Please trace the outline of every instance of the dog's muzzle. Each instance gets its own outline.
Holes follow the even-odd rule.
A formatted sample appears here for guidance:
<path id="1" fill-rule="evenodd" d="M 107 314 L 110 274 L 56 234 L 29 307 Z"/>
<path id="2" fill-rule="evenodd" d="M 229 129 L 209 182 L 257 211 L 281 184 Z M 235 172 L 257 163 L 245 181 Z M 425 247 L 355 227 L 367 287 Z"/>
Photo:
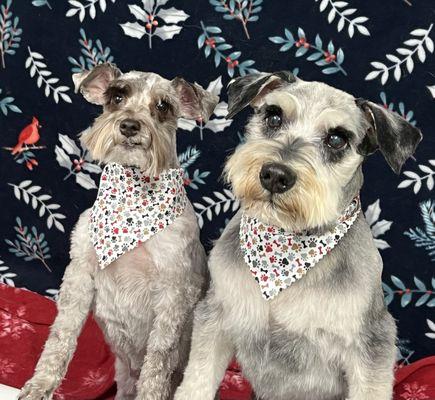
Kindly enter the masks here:
<path id="1" fill-rule="evenodd" d="M 259 177 L 262 187 L 267 190 L 272 194 L 276 193 L 280 194 L 286 192 L 292 187 L 293 187 L 296 181 L 296 176 L 294 172 L 284 165 L 276 163 L 267 163 L 262 166 Z"/>

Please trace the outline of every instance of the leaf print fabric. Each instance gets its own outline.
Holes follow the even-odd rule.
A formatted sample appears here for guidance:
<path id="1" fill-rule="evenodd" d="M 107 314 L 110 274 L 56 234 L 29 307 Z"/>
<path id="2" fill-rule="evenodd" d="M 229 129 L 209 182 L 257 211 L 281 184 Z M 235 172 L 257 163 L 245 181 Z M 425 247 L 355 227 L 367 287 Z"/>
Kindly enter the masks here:
<path id="1" fill-rule="evenodd" d="M 197 215 L 203 243 L 208 251 L 241 205 L 222 179 L 222 167 L 226 159 L 244 139 L 245 125 L 251 109 L 226 121 L 227 104 L 226 87 L 232 78 L 255 72 L 292 71 L 302 79 L 321 81 L 378 104 L 397 113 L 422 130 L 424 138 L 413 160 L 408 161 L 399 177 L 393 174 L 379 154 L 368 157 L 364 165 L 364 185 L 361 192 L 362 206 L 384 263 L 383 277 L 385 300 L 398 325 L 399 363 L 405 365 L 434 353 L 434 340 L 426 334 L 434 333 L 427 320 L 434 322 L 435 296 L 434 253 L 435 247 L 435 144 L 433 132 L 435 125 L 435 35 L 434 0 L 393 0 L 382 2 L 355 0 L 309 0 L 301 1 L 223 0 L 181 1 L 169 0 L 0 0 L 0 206 L 0 286 L 25 287 L 44 296 L 56 297 L 65 268 L 69 262 L 69 236 L 80 214 L 95 203 L 103 166 L 95 162 L 81 145 L 79 134 L 88 128 L 101 110 L 74 93 L 71 75 L 107 61 L 115 63 L 122 71 L 137 70 L 156 72 L 169 80 L 179 75 L 220 96 L 220 102 L 208 122 L 180 120 L 177 136 L 179 161 L 184 172 L 181 180 Z M 38 142 L 24 144 L 21 152 L 11 154 L 21 132 L 32 124 L 33 116 L 39 121 Z"/>

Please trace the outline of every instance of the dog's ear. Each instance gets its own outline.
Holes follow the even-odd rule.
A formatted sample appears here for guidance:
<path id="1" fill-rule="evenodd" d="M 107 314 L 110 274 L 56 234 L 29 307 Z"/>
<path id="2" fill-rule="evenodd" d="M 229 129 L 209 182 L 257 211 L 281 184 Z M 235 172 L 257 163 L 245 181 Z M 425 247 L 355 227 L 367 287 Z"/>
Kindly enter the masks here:
<path id="1" fill-rule="evenodd" d="M 369 127 L 363 140 L 357 149 L 360 154 L 365 156 L 373 153 L 378 149 L 380 150 L 389 165 L 396 174 L 399 174 L 403 165 L 414 153 L 418 145 L 422 139 L 421 131 L 415 127 L 398 114 L 364 99 L 356 99 L 355 102 L 364 114 L 369 123 Z"/>
<path id="2" fill-rule="evenodd" d="M 80 91 L 85 99 L 91 103 L 99 105 L 104 105 L 104 94 L 110 82 L 120 76 L 121 72 L 114 64 L 104 63 L 97 66 L 90 71 L 86 71 L 79 73 L 73 74 L 72 78 L 75 86 L 75 92 Z"/>
<path id="3" fill-rule="evenodd" d="M 227 119 L 231 118 L 243 109 L 250 104 L 253 105 L 262 97 L 276 88 L 296 82 L 296 77 L 291 72 L 285 71 L 278 71 L 280 72 L 268 73 L 256 73 L 243 76 L 235 79 L 230 82 L 227 89 L 228 93 L 228 113 L 226 117 Z"/>
<path id="4" fill-rule="evenodd" d="M 180 77 L 176 77 L 171 82 L 177 95 L 179 102 L 180 117 L 194 120 L 201 119 L 205 122 L 207 122 L 219 101 L 219 97 L 216 95 L 203 89 L 198 83 L 189 83 Z"/>

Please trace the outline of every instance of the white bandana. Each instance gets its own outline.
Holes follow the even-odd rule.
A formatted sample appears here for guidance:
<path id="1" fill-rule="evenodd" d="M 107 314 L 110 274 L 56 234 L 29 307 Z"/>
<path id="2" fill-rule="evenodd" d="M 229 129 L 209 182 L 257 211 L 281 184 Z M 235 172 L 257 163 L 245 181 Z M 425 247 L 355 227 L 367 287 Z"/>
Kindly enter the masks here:
<path id="1" fill-rule="evenodd" d="M 183 169 L 170 169 L 163 172 L 157 177 L 151 178 L 145 175 L 138 169 L 124 166 L 114 163 L 110 163 L 103 169 L 97 198 L 91 210 L 90 225 L 90 236 L 97 254 L 99 265 L 102 270 L 122 255 L 134 248 L 168 226 L 184 211 L 187 201 L 183 180 Z"/>
<path id="2" fill-rule="evenodd" d="M 353 224 L 361 209 L 359 197 L 356 197 L 345 211 L 334 228 L 320 235 L 313 235 L 306 231 L 298 233 L 288 232 L 281 228 L 264 224 L 256 219 L 243 214 L 240 227 L 240 242 L 245 261 L 248 265 L 255 279 L 259 285 L 263 296 L 266 300 L 270 300 L 294 282 L 301 278 L 327 254 L 332 250 Z"/>

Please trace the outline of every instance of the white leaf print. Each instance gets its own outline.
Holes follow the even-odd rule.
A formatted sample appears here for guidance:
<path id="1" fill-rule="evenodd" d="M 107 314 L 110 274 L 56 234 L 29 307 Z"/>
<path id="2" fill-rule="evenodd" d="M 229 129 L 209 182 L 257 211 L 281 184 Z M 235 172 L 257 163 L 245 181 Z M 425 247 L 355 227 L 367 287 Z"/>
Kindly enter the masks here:
<path id="1" fill-rule="evenodd" d="M 155 0 L 142 0 L 143 5 L 145 10 L 149 12 L 150 14 L 153 11 L 155 2 L 153 1 Z M 161 2 L 162 1 L 158 2 L 161 3 Z"/>
<path id="2" fill-rule="evenodd" d="M 182 28 L 181 26 L 173 25 L 166 25 L 168 26 L 157 27 L 154 33 L 155 35 L 159 36 L 162 40 L 166 40 L 171 39 L 176 35 L 179 34 Z"/>
<path id="3" fill-rule="evenodd" d="M 69 169 L 72 167 L 72 163 L 69 157 L 65 151 L 60 147 L 59 146 L 55 146 L 55 151 L 56 159 L 60 166 Z"/>
<path id="4" fill-rule="evenodd" d="M 70 103 L 72 102 L 70 97 L 65 93 L 61 93 L 70 90 L 70 88 L 66 86 L 55 87 L 52 82 L 58 82 L 58 80 L 48 79 L 44 78 L 47 76 L 51 76 L 51 72 L 43 69 L 41 69 L 46 67 L 46 64 L 39 63 L 39 62 L 35 60 L 43 59 L 43 57 L 40 53 L 34 52 L 28 47 L 28 51 L 29 55 L 25 63 L 27 70 L 30 66 L 30 76 L 32 77 L 38 74 L 37 81 L 37 86 L 40 87 L 43 83 L 45 86 L 44 92 L 46 97 L 49 97 L 50 93 L 53 92 L 53 97 L 56 103 L 60 102 L 59 101 L 59 95 L 65 102 Z"/>
<path id="5" fill-rule="evenodd" d="M 429 319 L 426 320 L 429 328 L 432 332 L 425 333 L 425 336 L 431 339 L 435 339 L 435 323 Z"/>
<path id="6" fill-rule="evenodd" d="M 209 129 L 216 133 L 222 131 L 226 128 L 231 125 L 232 121 L 233 120 L 228 120 L 224 118 L 215 118 L 213 119 L 208 121 L 204 127 L 204 128 Z"/>
<path id="7" fill-rule="evenodd" d="M 80 150 L 73 140 L 66 135 L 60 134 L 59 135 L 59 140 L 64 150 L 69 154 L 80 156 Z"/>
<path id="8" fill-rule="evenodd" d="M 9 272 L 9 267 L 5 265 L 3 261 L 0 258 L 0 283 L 6 284 L 10 286 L 15 286 L 13 279 L 18 276 L 15 273 Z"/>
<path id="9" fill-rule="evenodd" d="M 131 13 L 139 20 L 143 22 L 148 22 L 148 14 L 138 6 L 136 5 L 128 5 L 129 8 Z"/>
<path id="10" fill-rule="evenodd" d="M 78 16 L 81 23 L 86 18 L 86 12 L 87 10 L 91 19 L 95 19 L 96 15 L 96 6 L 99 5 L 101 12 L 105 12 L 107 5 L 107 0 L 86 0 L 84 5 L 81 1 L 75 0 L 68 0 L 69 5 L 70 7 L 66 13 L 66 16 L 69 17 L 75 16 L 78 12 Z M 115 3 L 116 0 L 111 0 L 112 3 Z"/>
<path id="11" fill-rule="evenodd" d="M 379 237 L 389 231 L 393 222 L 379 219 L 381 212 L 380 201 L 378 198 L 375 202 L 368 206 L 366 211 L 364 213 L 366 219 L 371 229 L 375 244 L 378 249 L 385 249 L 391 247 L 385 240 L 379 239 Z"/>
<path id="12" fill-rule="evenodd" d="M 215 80 L 210 82 L 206 90 L 211 93 L 216 95 L 219 96 L 223 87 L 222 80 L 222 76 L 217 77 Z"/>
<path id="13" fill-rule="evenodd" d="M 370 36 L 370 31 L 362 24 L 368 21 L 368 18 L 363 16 L 356 17 L 352 19 L 349 17 L 352 15 L 358 10 L 354 8 L 350 8 L 346 9 L 348 2 L 341 1 L 325 0 L 321 0 L 319 7 L 320 12 L 326 11 L 329 3 L 330 8 L 331 7 L 327 17 L 328 23 L 332 23 L 336 17 L 338 21 L 337 26 L 337 31 L 341 32 L 346 24 L 349 24 L 348 29 L 348 34 L 351 39 L 354 35 L 356 27 L 359 33 L 366 36 Z M 317 2 L 320 0 L 314 0 Z"/>
<path id="14" fill-rule="evenodd" d="M 378 62 L 371 62 L 371 66 L 375 68 L 375 71 L 371 71 L 365 78 L 365 80 L 371 80 L 377 78 L 380 72 L 382 72 L 381 81 L 382 85 L 385 85 L 388 80 L 390 70 L 394 70 L 394 77 L 398 82 L 402 77 L 402 67 L 404 66 L 407 72 L 411 74 L 414 68 L 414 62 L 413 57 L 416 53 L 418 60 L 422 63 L 424 63 L 426 59 L 426 51 L 424 47 L 425 46 L 431 54 L 434 50 L 433 41 L 429 36 L 433 28 L 433 24 L 431 24 L 428 29 L 421 29 L 413 30 L 410 34 L 415 37 L 404 41 L 404 45 L 411 47 L 409 48 L 402 47 L 395 50 L 399 55 L 406 56 L 403 58 L 389 54 L 385 57 L 394 64 L 387 67 L 385 64 Z M 373 72 L 379 72 L 377 74 Z"/>
<path id="15" fill-rule="evenodd" d="M 47 297 L 53 300 L 53 301 L 57 301 L 59 297 L 59 289 L 46 289 Z"/>
<path id="16" fill-rule="evenodd" d="M 50 204 L 46 204 L 46 201 L 51 199 L 51 196 L 47 195 L 43 195 L 37 194 L 40 190 L 40 186 L 29 186 L 33 181 L 24 181 L 18 185 L 10 183 L 7 184 L 14 189 L 14 193 L 17 199 L 20 200 L 20 193 L 23 199 L 26 204 L 29 204 L 31 198 L 32 199 L 31 206 L 35 211 L 39 206 L 39 215 L 42 216 L 47 212 L 47 226 L 50 230 L 54 221 L 56 228 L 62 232 L 64 232 L 64 228 L 62 224 L 57 219 L 63 219 L 67 218 L 62 214 L 58 213 L 54 213 L 51 211 L 60 208 L 60 205 L 54 203 Z M 32 201 L 34 197 L 37 201 Z"/>
<path id="17" fill-rule="evenodd" d="M 197 126 L 196 122 L 192 120 L 188 120 L 183 118 L 179 118 L 178 121 L 178 128 L 182 128 L 181 129 L 190 131 L 194 130 Z"/>
<path id="18" fill-rule="evenodd" d="M 223 189 L 223 192 L 214 191 L 213 193 L 217 200 L 207 196 L 203 196 L 202 200 L 206 203 L 205 205 L 200 203 L 193 203 L 194 208 L 197 210 L 196 213 L 198 221 L 200 228 L 202 228 L 204 224 L 204 213 L 208 220 L 212 221 L 214 215 L 219 215 L 221 211 L 225 212 L 229 211 L 230 207 L 232 212 L 234 212 L 239 208 L 240 204 L 238 200 L 234 196 L 232 192 L 226 189 Z"/>
<path id="19" fill-rule="evenodd" d="M 127 23 L 121 24 L 120 25 L 126 35 L 136 38 L 141 39 L 146 32 L 145 28 L 138 23 L 136 22 L 132 23 L 128 22 Z"/>
<path id="20" fill-rule="evenodd" d="M 190 16 L 182 10 L 177 9 L 173 7 L 166 9 L 159 8 L 167 3 L 167 0 L 142 0 L 142 7 L 135 4 L 128 5 L 130 11 L 137 21 L 133 22 L 127 22 L 120 25 L 126 35 L 139 39 L 146 35 L 148 39 L 149 48 L 152 49 L 152 38 L 156 36 L 163 40 L 172 39 L 175 35 L 179 34 L 182 28 L 178 23 L 186 20 Z"/>
<path id="21" fill-rule="evenodd" d="M 83 173 L 84 172 L 78 172 L 76 175 L 76 183 L 80 185 L 84 188 L 88 190 L 93 189 L 97 189 L 97 187 L 94 180 L 88 175 Z"/>
<path id="22" fill-rule="evenodd" d="M 398 188 L 402 189 L 413 185 L 413 191 L 416 195 L 422 187 L 422 183 L 426 181 L 426 185 L 428 190 L 433 190 L 434 186 L 435 171 L 430 167 L 423 164 L 418 165 L 419 170 L 425 173 L 421 176 L 415 172 L 411 171 L 404 171 L 403 174 L 408 178 L 399 183 Z M 435 166 L 435 160 L 429 160 L 428 163 L 433 166 Z"/>
<path id="23" fill-rule="evenodd" d="M 216 116 L 221 117 L 225 117 L 228 113 L 228 106 L 226 102 L 220 102 L 215 108 L 214 113 Z"/>
<path id="24" fill-rule="evenodd" d="M 98 174 L 102 172 L 100 166 L 93 163 L 89 156 L 87 151 L 77 146 L 73 139 L 69 138 L 67 135 L 59 134 L 59 139 L 61 146 L 56 145 L 55 148 L 56 159 L 60 166 L 66 168 L 68 172 L 64 179 L 65 180 L 74 175 L 76 183 L 88 190 L 97 188 L 95 180 L 88 174 L 85 172 Z"/>
<path id="25" fill-rule="evenodd" d="M 183 10 L 179 10 L 173 7 L 172 7 L 168 9 L 161 9 L 158 11 L 156 15 L 162 19 L 168 24 L 176 24 L 180 22 L 185 21 L 188 17 L 189 19 L 189 15 L 184 12 Z"/>

